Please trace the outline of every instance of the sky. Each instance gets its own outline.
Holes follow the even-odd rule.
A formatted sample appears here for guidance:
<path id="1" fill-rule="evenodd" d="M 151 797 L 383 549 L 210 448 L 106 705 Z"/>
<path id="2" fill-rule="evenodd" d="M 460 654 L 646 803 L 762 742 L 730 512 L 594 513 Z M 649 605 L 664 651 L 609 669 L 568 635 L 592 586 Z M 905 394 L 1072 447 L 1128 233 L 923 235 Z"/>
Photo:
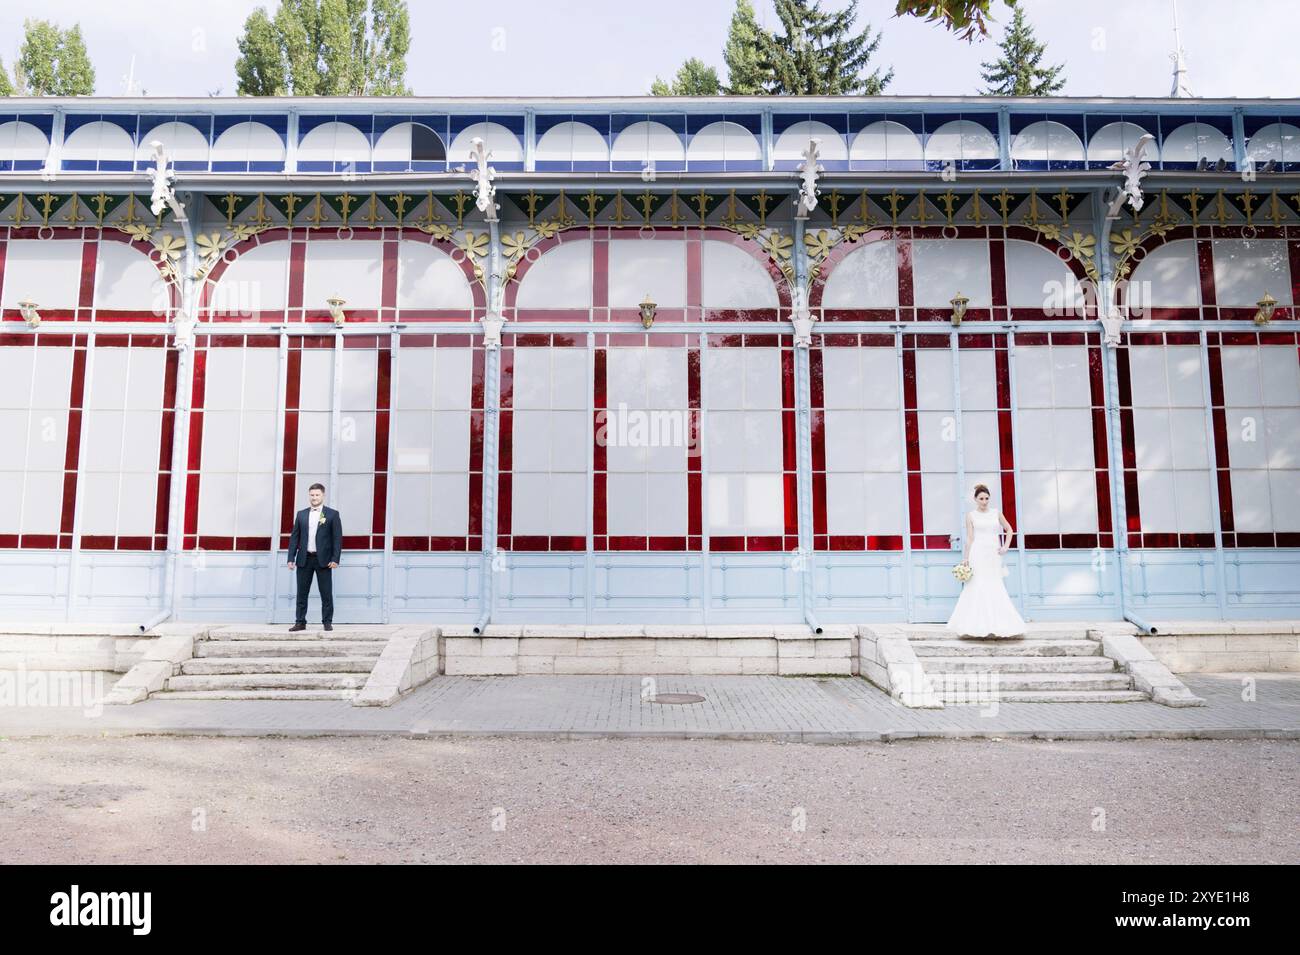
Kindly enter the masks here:
<path id="1" fill-rule="evenodd" d="M 657 74 L 669 78 L 684 59 L 696 56 L 725 73 L 721 53 L 735 0 L 491 0 L 410 0 L 412 43 L 408 59 L 408 85 L 421 96 L 592 96 L 643 95 Z M 23 19 L 33 16 L 81 26 L 97 73 L 97 95 L 235 96 L 234 63 L 244 20 L 258 5 L 274 9 L 278 0 L 0 0 L 0 59 L 10 68 L 21 44 Z M 1048 44 L 1047 60 L 1066 63 L 1064 96 L 1167 96 L 1171 87 L 1173 36 L 1172 0 L 1020 0 L 1038 36 Z M 1192 92 L 1202 97 L 1300 97 L 1300 45 L 1269 39 L 1292 33 L 1300 14 L 1298 0 L 1181 0 L 1179 18 Z M 981 92 L 980 63 L 996 58 L 996 39 L 1011 13 L 999 0 L 994 0 L 995 25 L 989 39 L 969 44 L 922 20 L 893 17 L 894 0 L 859 0 L 859 20 L 883 32 L 878 62 L 896 69 L 887 93 L 902 95 L 967 95 Z M 778 23 L 771 0 L 753 0 L 761 22 L 771 29 Z M 845 8 L 849 0 L 822 0 L 826 9 Z"/>

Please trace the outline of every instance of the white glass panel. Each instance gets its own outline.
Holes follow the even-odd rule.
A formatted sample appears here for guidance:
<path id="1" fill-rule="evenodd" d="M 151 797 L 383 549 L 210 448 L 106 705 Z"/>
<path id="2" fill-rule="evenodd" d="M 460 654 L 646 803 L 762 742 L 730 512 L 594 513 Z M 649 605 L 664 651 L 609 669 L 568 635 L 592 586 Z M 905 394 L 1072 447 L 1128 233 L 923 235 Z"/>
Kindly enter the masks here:
<path id="1" fill-rule="evenodd" d="M 867 347 L 860 350 L 865 390 L 865 408 L 898 408 L 900 400 L 899 387 L 899 359 L 893 348 Z"/>
<path id="2" fill-rule="evenodd" d="M 1146 469 L 1171 468 L 1173 464 L 1169 418 L 1170 414 L 1169 410 L 1153 409 L 1135 409 L 1133 415 L 1134 421 L 1136 464 L 1139 472 Z"/>
<path id="3" fill-rule="evenodd" d="M 363 535 L 369 533 L 372 523 L 373 495 L 373 473 L 362 474 L 339 474 L 337 491 L 333 495 L 334 505 L 340 512 L 345 534 L 352 535 Z"/>
<path id="4" fill-rule="evenodd" d="M 867 410 L 863 414 L 865 425 L 865 435 L 866 469 L 875 471 L 898 472 L 903 466 L 901 425 L 896 411 Z"/>
<path id="5" fill-rule="evenodd" d="M 647 348 L 645 368 L 647 390 L 646 399 L 649 407 L 684 409 L 688 403 L 687 355 L 683 348 Z"/>
<path id="6" fill-rule="evenodd" d="M 989 250 L 987 241 L 978 239 L 916 240 L 913 244 L 913 280 L 915 304 L 919 307 L 951 309 L 951 299 L 959 292 L 968 297 L 970 308 L 990 307 L 991 302 Z"/>
<path id="7" fill-rule="evenodd" d="M 1223 377 L 1225 403 L 1229 406 L 1255 406 L 1261 404 L 1262 400 L 1260 368 L 1260 348 L 1253 346 L 1230 346 L 1221 349 L 1221 362 Z M 1295 356 L 1291 353 L 1291 359 L 1295 361 Z"/>
<path id="8" fill-rule="evenodd" d="M 991 350 L 961 350 L 959 355 L 961 386 L 961 402 L 963 410 L 997 409 L 997 393 L 994 354 Z"/>
<path id="9" fill-rule="evenodd" d="M 512 455 L 513 467 L 516 472 L 526 470 L 544 471 L 550 469 L 551 437 L 551 414 L 546 411 L 533 411 L 524 410 L 514 412 L 512 434 Z"/>
<path id="10" fill-rule="evenodd" d="M 1216 299 L 1219 306 L 1253 307 L 1267 292 L 1282 306 L 1291 304 L 1291 280 L 1286 242 L 1282 240 L 1258 240 L 1216 240 L 1212 241 Z"/>
<path id="11" fill-rule="evenodd" d="M 737 122 L 721 121 L 708 124 L 691 136 L 687 152 L 688 161 L 756 161 L 762 158 L 761 148 L 754 135 Z"/>
<path id="12" fill-rule="evenodd" d="M 780 303 L 771 277 L 761 263 L 741 248 L 719 240 L 704 240 L 702 244 L 701 304 L 707 307 L 728 308 L 776 308 Z"/>
<path id="13" fill-rule="evenodd" d="M 1174 475 L 1177 498 L 1178 518 L 1176 527 L 1179 533 L 1201 533 L 1213 531 L 1210 491 L 1210 477 L 1208 471 L 1178 471 Z"/>
<path id="14" fill-rule="evenodd" d="M 340 393 L 340 406 L 343 411 L 349 411 L 374 409 L 376 404 L 377 372 L 377 353 L 371 350 L 345 349 L 342 354 Z"/>
<path id="15" fill-rule="evenodd" d="M 590 376 L 588 351 L 584 348 L 559 347 L 551 350 L 551 408 L 588 409 L 590 402 Z"/>
<path id="16" fill-rule="evenodd" d="M 948 349 L 918 349 L 916 353 L 916 372 L 917 408 L 923 410 L 952 410 L 954 403 L 952 354 Z"/>
<path id="17" fill-rule="evenodd" d="M 123 467 L 133 470 L 155 467 L 159 460 L 161 429 L 161 411 L 128 411 L 123 414 L 123 450 L 122 455 Z"/>
<path id="18" fill-rule="evenodd" d="M 450 409 L 455 408 L 466 409 L 471 408 L 472 350 L 468 348 L 440 348 L 435 349 L 435 389 L 434 400 L 436 407 Z"/>
<path id="19" fill-rule="evenodd" d="M 23 533 L 32 534 L 52 534 L 60 530 L 63 493 L 62 474 L 56 473 L 29 471 L 25 478 L 21 520 Z"/>
<path id="20" fill-rule="evenodd" d="M 1267 346 L 1260 349 L 1260 370 L 1264 404 L 1271 406 L 1295 407 L 1300 404 L 1300 365 L 1294 348 Z"/>
<path id="21" fill-rule="evenodd" d="M 1268 471 L 1259 470 L 1238 470 L 1234 468 L 1231 473 L 1231 481 L 1235 530 L 1239 532 L 1269 532 L 1273 530 L 1271 523 L 1271 506 Z"/>
<path id="22" fill-rule="evenodd" d="M 280 135 L 262 122 L 244 122 L 232 126 L 219 135 L 213 144 L 211 156 L 213 162 L 279 162 L 285 160 L 285 147 Z"/>
<path id="23" fill-rule="evenodd" d="M 299 472 L 308 471 L 328 473 L 330 469 L 330 434 L 331 424 L 329 412 L 300 412 L 298 420 L 298 441 L 297 468 Z"/>
<path id="24" fill-rule="evenodd" d="M 707 417 L 707 441 L 708 464 L 710 471 L 741 471 L 745 465 L 745 442 L 744 413 L 737 411 L 709 411 Z"/>
<path id="25" fill-rule="evenodd" d="M 325 411 L 332 409 L 334 349 L 303 349 L 301 363 L 299 408 L 304 410 Z"/>
<path id="26" fill-rule="evenodd" d="M 773 535 L 782 533 L 784 526 L 784 502 L 781 475 L 748 473 L 744 477 L 746 524 L 746 534 L 751 535 Z"/>
<path id="27" fill-rule="evenodd" d="M 397 307 L 402 308 L 433 309 L 467 309 L 473 306 L 472 293 L 464 273 L 446 252 L 426 243 L 403 241 L 398 243 L 398 264 Z"/>
<path id="28" fill-rule="evenodd" d="M 23 490 L 24 474 L 19 471 L 0 471 L 0 533 L 21 533 L 24 510 Z M 34 480 L 34 474 L 27 479 Z M 22 463 L 9 461 L 10 465 L 14 463 Z M 38 519 L 48 515 L 40 515 Z"/>
<path id="29" fill-rule="evenodd" d="M 858 160 L 917 161 L 923 159 L 923 150 L 919 138 L 903 124 L 891 121 L 879 121 L 869 124 L 852 140 L 851 159 Z"/>
<path id="30" fill-rule="evenodd" d="M 163 310 L 168 302 L 162 277 L 146 253 L 136 246 L 118 242 L 106 241 L 99 244 L 96 269 L 94 301 L 98 309 Z"/>
<path id="31" fill-rule="evenodd" d="M 81 532 L 88 535 L 112 535 L 116 533 L 119 491 L 121 476 L 115 472 L 110 473 L 85 473 L 80 477 L 84 485 L 81 490 L 80 512 Z"/>
<path id="32" fill-rule="evenodd" d="M 611 241 L 609 245 L 609 267 L 608 294 L 610 307 L 636 308 L 647 294 L 661 307 L 676 308 L 686 306 L 686 245 L 683 241 L 665 240 L 624 239 Z"/>
<path id="33" fill-rule="evenodd" d="M 12 409 L 25 410 L 30 406 L 32 399 L 32 379 L 36 348 L 32 346 L 1 346 L 0 351 L 0 409 Z"/>
<path id="34" fill-rule="evenodd" d="M 651 529 L 647 519 L 647 477 L 643 474 L 609 474 L 607 480 L 607 529 L 609 534 L 633 536 L 650 534 Z M 659 534 L 657 519 L 654 531 Z"/>
<path id="35" fill-rule="evenodd" d="M 1279 532 L 1294 532 L 1300 529 L 1300 470 L 1275 471 L 1269 473 L 1270 494 L 1272 503 L 1272 530 Z"/>
<path id="36" fill-rule="evenodd" d="M 550 381 L 551 377 L 550 364 L 550 349 L 537 347 L 521 347 L 514 350 L 513 383 L 513 407 L 517 409 L 538 409 L 550 407 Z"/>
<path id="37" fill-rule="evenodd" d="M 17 309 L 21 301 L 32 301 L 41 309 L 74 309 L 78 304 L 81 277 L 82 243 L 81 239 L 11 239 L 7 245 L 1 303 L 4 309 Z"/>
<path id="38" fill-rule="evenodd" d="M 611 147 L 611 158 L 615 161 L 634 161 L 639 162 L 648 160 L 671 161 L 684 161 L 686 153 L 680 135 L 664 124 L 650 120 L 631 124 L 618 134 Z"/>
<path id="39" fill-rule="evenodd" d="M 956 419 L 954 413 L 950 412 L 918 412 L 918 433 L 922 466 L 923 470 L 956 471 Z"/>
<path id="40" fill-rule="evenodd" d="M 1263 412 L 1265 433 L 1268 449 L 1268 467 L 1273 468 L 1293 468 L 1300 467 L 1300 408 L 1293 407 L 1288 409 L 1268 409 Z"/>
<path id="41" fill-rule="evenodd" d="M 469 464 L 470 442 L 470 414 L 465 411 L 440 411 L 433 414 L 433 469 L 443 471 L 467 471 Z"/>
<path id="42" fill-rule="evenodd" d="M 744 493 L 744 474 L 732 474 L 710 473 L 707 477 L 707 503 L 706 508 L 709 533 L 717 535 L 741 535 L 745 534 L 744 511 L 745 498 Z"/>
<path id="43" fill-rule="evenodd" d="M 1015 353 L 1016 395 L 1019 415 L 1023 418 L 1027 409 L 1052 407 L 1053 403 L 1053 363 L 1052 348 L 1039 346 L 1017 346 Z"/>
<path id="44" fill-rule="evenodd" d="M 1096 533 L 1098 526 L 1096 481 L 1093 471 L 1063 471 L 1057 473 L 1056 480 L 1058 490 L 1060 533 Z"/>
<path id="45" fill-rule="evenodd" d="M 372 309 L 380 306 L 383 263 L 383 242 L 367 240 L 321 240 L 307 242 L 304 272 L 303 304 L 307 309 L 322 310 L 327 308 L 327 299 L 337 297 L 345 300 L 344 309 Z"/>
<path id="46" fill-rule="evenodd" d="M 853 535 L 864 534 L 868 526 L 867 513 L 867 500 L 864 475 L 860 473 L 836 473 L 827 475 L 826 482 L 827 504 L 827 530 L 832 535 Z"/>
<path id="47" fill-rule="evenodd" d="M 554 473 L 549 478 L 551 495 L 550 514 L 550 533 L 558 535 L 582 535 L 586 533 L 589 512 L 588 501 L 588 478 L 586 474 Z"/>
<path id="48" fill-rule="evenodd" d="M 154 533 L 156 519 L 155 502 L 156 472 L 152 473 L 127 473 L 122 475 L 121 480 L 117 513 L 117 535 L 144 536 Z"/>
<path id="49" fill-rule="evenodd" d="M 866 431 L 866 420 L 861 411 L 841 410 L 829 410 L 825 416 L 826 444 L 826 467 L 828 471 L 863 471 L 867 468 Z"/>
<path id="50" fill-rule="evenodd" d="M 1169 415 L 1174 464 L 1175 468 L 1180 470 L 1208 468 L 1204 411 L 1197 409 L 1171 409 Z"/>
<path id="51" fill-rule="evenodd" d="M 432 491 L 433 479 L 428 474 L 408 473 L 393 473 L 389 479 L 392 483 L 393 507 L 388 512 L 395 536 L 422 536 L 436 533 L 432 528 L 432 508 L 439 498 Z"/>
<path id="52" fill-rule="evenodd" d="M 555 470 L 586 471 L 588 456 L 588 447 L 587 426 L 589 418 L 588 413 L 581 411 L 556 411 L 551 413 L 551 467 Z"/>
<path id="53" fill-rule="evenodd" d="M 985 412 L 963 412 L 962 418 L 964 461 L 966 470 L 988 470 L 997 471 L 1000 467 L 1000 449 L 997 413 L 993 411 Z"/>
<path id="54" fill-rule="evenodd" d="M 562 243 L 545 251 L 537 261 L 531 264 L 521 278 L 515 305 L 520 308 L 589 308 L 592 303 L 592 263 L 593 245 L 589 238 Z M 631 244 L 626 242 L 616 242 L 614 246 Z"/>
<path id="55" fill-rule="evenodd" d="M 860 350 L 855 347 L 828 347 L 822 351 L 822 378 L 824 407 L 828 409 L 837 408 L 864 408 L 865 393 Z"/>
<path id="56" fill-rule="evenodd" d="M 228 536 L 234 533 L 238 484 L 236 474 L 204 472 L 200 486 L 201 490 L 198 511 L 198 534 L 208 536 Z M 260 533 L 266 533 L 269 522 L 262 526 Z"/>
<path id="57" fill-rule="evenodd" d="M 835 265 L 827 277 L 821 303 L 824 308 L 895 308 L 898 303 L 898 277 L 896 244 L 891 241 L 873 241 L 865 244 L 849 253 Z"/>
<path id="58" fill-rule="evenodd" d="M 864 478 L 864 489 L 866 497 L 865 533 L 872 535 L 900 534 L 905 532 L 905 519 L 903 494 L 897 474 L 866 474 Z"/>
<path id="59" fill-rule="evenodd" d="M 744 353 L 745 395 L 745 406 L 750 409 L 761 408 L 779 409 L 782 405 L 781 388 L 782 381 L 781 376 L 780 349 L 774 348 L 745 347 L 740 350 Z"/>
<path id="60" fill-rule="evenodd" d="M 1053 471 L 1021 470 L 1019 480 L 1019 500 L 1018 504 L 1020 531 L 1029 534 L 1055 534 L 1061 532 L 1059 514 L 1057 474 Z"/>
<path id="61" fill-rule="evenodd" d="M 780 133 L 773 146 L 773 158 L 778 161 L 802 161 L 804 152 L 808 149 L 810 139 L 819 139 L 819 159 L 846 160 L 849 154 L 844 138 L 839 131 L 824 122 L 812 121 L 802 121 L 793 124 Z"/>
<path id="62" fill-rule="evenodd" d="M 1201 352 L 1198 345 L 1178 345 L 1166 347 L 1164 351 L 1167 359 L 1170 402 L 1171 406 L 1200 408 L 1204 407 L 1204 397 Z"/>
<path id="63" fill-rule="evenodd" d="M 958 491 L 955 474 L 924 473 L 921 476 L 922 494 L 923 525 L 927 534 L 957 534 L 956 517 L 958 502 Z"/>
<path id="64" fill-rule="evenodd" d="M 1157 532 L 1174 532 L 1178 530 L 1178 514 L 1174 475 L 1173 471 L 1144 469 L 1139 459 L 1137 475 L 1142 531 L 1146 533 Z"/>
<path id="65" fill-rule="evenodd" d="M 289 241 L 277 240 L 241 251 L 233 263 L 222 273 L 212 296 L 210 307 L 215 311 L 249 314 L 259 311 L 278 311 L 286 307 L 290 248 Z M 323 303 L 309 307 L 324 308 Z"/>
<path id="66" fill-rule="evenodd" d="M 1053 414 L 1051 443 L 1055 444 L 1055 462 L 1057 467 L 1063 469 L 1091 469 L 1094 465 L 1094 454 L 1091 412 L 1083 409 L 1057 409 Z"/>
<path id="67" fill-rule="evenodd" d="M 1052 374 L 1054 385 L 1054 406 L 1059 407 L 1071 407 L 1088 408 L 1092 404 L 1088 355 L 1086 346 L 1051 346 Z"/>
<path id="68" fill-rule="evenodd" d="M 1130 302 L 1154 307 L 1194 307 L 1200 304 L 1200 280 L 1195 243 L 1191 240 L 1179 240 L 1158 247 L 1143 258 L 1133 271 L 1130 283 Z"/>
<path id="69" fill-rule="evenodd" d="M 744 367 L 743 348 L 711 348 L 706 351 L 705 378 L 707 397 L 706 402 L 710 410 L 721 409 L 744 408 Z"/>
<path id="70" fill-rule="evenodd" d="M 238 477 L 238 497 L 234 530 L 235 536 L 262 536 L 267 534 L 271 524 L 274 484 L 274 480 L 271 474 L 254 474 L 240 473 Z M 228 499 L 223 505 L 228 508 L 230 503 Z"/>
<path id="71" fill-rule="evenodd" d="M 430 534 L 442 536 L 464 536 L 468 531 L 468 509 L 469 477 L 467 473 L 434 474 L 431 479 L 432 493 L 432 510 Z"/>
<path id="72" fill-rule="evenodd" d="M 372 412 L 349 412 L 342 415 L 340 424 L 339 469 L 345 472 L 371 472 L 374 468 L 376 413 Z"/>
<path id="73" fill-rule="evenodd" d="M 472 151 L 474 138 L 482 139 L 491 155 L 490 159 L 496 163 L 523 163 L 523 148 L 517 135 L 504 125 L 491 122 L 483 122 L 470 125 L 456 135 L 447 152 L 448 164 L 467 163 L 473 165 Z"/>
<path id="74" fill-rule="evenodd" d="M 1082 291 L 1069 267 L 1052 251 L 1027 241 L 1009 240 L 1004 243 L 1004 250 L 1007 302 L 1008 306 L 1052 310 L 1056 314 L 1073 314 L 1083 300 Z"/>

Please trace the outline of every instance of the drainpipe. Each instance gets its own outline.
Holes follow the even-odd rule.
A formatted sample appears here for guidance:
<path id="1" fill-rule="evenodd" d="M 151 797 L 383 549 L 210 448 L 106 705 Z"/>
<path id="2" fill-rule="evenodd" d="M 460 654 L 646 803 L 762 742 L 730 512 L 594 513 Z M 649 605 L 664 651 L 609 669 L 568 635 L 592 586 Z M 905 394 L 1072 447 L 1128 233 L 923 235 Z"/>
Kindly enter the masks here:
<path id="1" fill-rule="evenodd" d="M 794 349 L 794 372 L 796 424 L 796 490 L 802 613 L 805 621 L 814 634 L 819 635 L 824 632 L 814 613 L 812 506 L 810 344 L 800 345 L 797 339 Z M 795 312 L 807 312 L 808 302 L 807 260 L 804 242 L 806 218 L 798 214 L 794 220 Z"/>
<path id="2" fill-rule="evenodd" d="M 482 511 L 481 613 L 473 628 L 474 635 L 482 635 L 490 620 L 495 600 L 495 573 L 498 496 L 499 409 L 500 401 L 500 346 L 489 343 L 485 348 L 483 481 Z M 491 214 L 488 221 L 490 244 L 487 284 L 488 318 L 499 319 L 503 290 L 501 280 L 501 261 L 498 223 L 495 214 Z"/>
<path id="3" fill-rule="evenodd" d="M 1156 628 L 1128 607 L 1126 577 L 1129 561 L 1126 502 L 1124 489 L 1117 361 L 1115 355 L 1118 345 L 1103 344 L 1102 354 L 1105 376 L 1105 418 L 1107 433 L 1110 494 L 1112 505 L 1112 524 L 1117 560 L 1116 590 L 1121 618 L 1133 624 L 1146 634 L 1156 634 Z M 1113 276 L 1109 240 L 1113 220 L 1106 217 L 1107 204 L 1102 189 L 1093 193 L 1093 212 L 1095 221 L 1101 225 L 1098 248 L 1100 286 L 1097 297 L 1098 312 L 1109 315 L 1116 306 L 1116 290 Z"/>
<path id="4" fill-rule="evenodd" d="M 192 394 L 193 338 L 197 312 L 198 282 L 196 278 L 197 250 L 191 221 L 171 186 L 166 188 L 166 200 L 173 213 L 173 220 L 181 226 L 185 243 L 184 264 L 180 279 L 181 293 L 181 310 L 173 324 L 174 341 L 178 352 L 178 361 L 173 429 L 173 447 L 169 493 L 167 551 L 165 563 L 162 609 L 139 626 L 142 633 L 175 615 L 177 601 L 176 584 L 177 565 L 181 548 L 181 514 L 188 456 L 188 422 Z"/>

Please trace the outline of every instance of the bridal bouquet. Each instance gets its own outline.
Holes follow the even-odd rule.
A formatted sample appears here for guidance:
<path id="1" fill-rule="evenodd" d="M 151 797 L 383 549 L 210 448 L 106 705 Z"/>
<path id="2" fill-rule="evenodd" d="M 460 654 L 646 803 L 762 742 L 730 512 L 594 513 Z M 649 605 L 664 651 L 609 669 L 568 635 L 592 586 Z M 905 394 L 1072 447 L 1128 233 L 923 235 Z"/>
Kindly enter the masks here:
<path id="1" fill-rule="evenodd" d="M 954 566 L 951 571 L 953 576 L 959 581 L 963 583 L 967 582 L 972 578 L 973 574 L 972 570 L 968 563 L 962 562 Z"/>

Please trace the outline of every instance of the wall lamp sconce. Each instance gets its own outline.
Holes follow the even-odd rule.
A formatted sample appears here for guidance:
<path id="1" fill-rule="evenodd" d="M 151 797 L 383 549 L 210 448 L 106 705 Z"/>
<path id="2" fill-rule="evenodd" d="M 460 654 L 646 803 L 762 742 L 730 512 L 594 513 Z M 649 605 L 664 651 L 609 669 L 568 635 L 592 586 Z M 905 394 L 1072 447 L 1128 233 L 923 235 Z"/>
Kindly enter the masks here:
<path id="1" fill-rule="evenodd" d="M 346 319 L 342 306 L 346 303 L 344 299 L 337 297 L 332 297 L 326 300 L 329 307 L 329 311 L 335 326 L 340 328 L 344 326 Z"/>
<path id="2" fill-rule="evenodd" d="M 1257 302 L 1258 309 L 1254 317 L 1254 323 L 1261 326 L 1269 323 L 1273 317 L 1276 309 L 1277 301 L 1267 291 L 1262 298 Z"/>
<path id="3" fill-rule="evenodd" d="M 951 319 L 952 325 L 956 326 L 960 325 L 966 313 L 969 302 L 969 298 L 959 292 L 949 301 L 952 306 Z"/>
<path id="4" fill-rule="evenodd" d="M 41 322 L 41 318 L 37 310 L 37 304 L 29 299 L 18 303 L 22 317 L 30 328 L 36 328 Z"/>
<path id="5" fill-rule="evenodd" d="M 640 310 L 641 322 L 644 328 L 648 329 L 652 327 L 656 316 L 657 304 L 652 300 L 647 292 L 644 300 L 640 305 Z"/>

